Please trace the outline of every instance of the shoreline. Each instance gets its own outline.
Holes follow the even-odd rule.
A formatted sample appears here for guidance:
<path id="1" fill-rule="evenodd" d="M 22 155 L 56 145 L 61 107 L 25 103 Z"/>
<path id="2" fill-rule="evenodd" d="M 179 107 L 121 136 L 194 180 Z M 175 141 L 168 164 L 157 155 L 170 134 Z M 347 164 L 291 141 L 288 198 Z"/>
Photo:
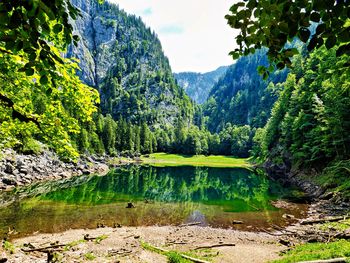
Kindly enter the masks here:
<path id="1" fill-rule="evenodd" d="M 111 168 L 119 167 L 124 165 L 137 164 L 141 164 L 155 166 L 203 166 L 217 168 L 234 168 L 253 169 L 253 167 L 246 159 L 234 158 L 230 156 L 187 156 L 171 154 L 159 153 L 138 157 L 120 157 L 100 156 L 90 155 L 86 156 L 82 155 L 76 163 L 66 163 L 60 160 L 56 154 L 49 151 L 45 151 L 38 155 L 29 155 L 19 154 L 11 149 L 5 149 L 0 154 L 0 193 L 12 190 L 17 187 L 29 186 L 38 182 L 52 181 L 70 178 L 74 176 L 89 175 L 95 174 L 103 176 L 109 172 Z"/>
<path id="2" fill-rule="evenodd" d="M 38 252 L 23 252 L 22 248 L 27 251 L 29 247 L 23 248 L 23 244 L 30 244 L 32 248 L 48 247 L 53 243 L 57 245 L 62 244 L 66 245 L 63 250 L 56 250 L 61 260 L 70 262 L 74 260 L 81 262 L 124 262 L 167 262 L 167 257 L 144 247 L 146 243 L 147 246 L 152 246 L 180 253 L 184 253 L 203 260 L 207 259 L 211 262 L 253 262 L 260 263 L 265 262 L 279 258 L 279 253 L 286 248 L 277 242 L 279 242 L 277 237 L 261 232 L 249 232 L 234 230 L 195 226 L 153 226 L 149 227 L 132 227 L 110 228 L 99 228 L 91 230 L 80 229 L 74 230 L 69 230 L 62 233 L 50 234 L 39 234 L 13 240 L 14 253 L 4 252 L 9 262 L 45 262 L 48 253 Z M 211 246 L 219 246 L 215 248 L 197 249 L 200 247 L 209 247 Z M 84 240 L 84 236 L 89 240 Z"/>
<path id="3" fill-rule="evenodd" d="M 297 223 L 281 228 L 274 226 L 270 228 L 251 232 L 231 229 L 213 228 L 209 226 L 150 226 L 111 228 L 82 229 L 68 230 L 64 232 L 51 234 L 43 234 L 35 233 L 25 237 L 13 239 L 13 244 L 4 245 L 0 250 L 0 258 L 6 258 L 11 262 L 46 262 L 47 253 L 35 251 L 26 253 L 22 251 L 23 244 L 30 244 L 37 248 L 53 243 L 57 245 L 65 245 L 64 249 L 52 250 L 64 261 L 70 262 L 71 258 L 84 262 L 167 262 L 166 255 L 147 248 L 149 246 L 184 253 L 203 259 L 210 258 L 212 262 L 265 262 L 280 258 L 279 253 L 297 244 L 309 241 L 302 236 L 311 235 L 306 233 L 313 233 L 313 238 L 318 238 L 318 229 L 313 226 L 303 226 L 300 219 Z M 5 150 L 9 153 L 0 162 L 0 174 L 3 185 L 0 184 L 0 193 L 6 193 L 16 187 L 29 186 L 35 183 L 47 181 L 55 181 L 76 176 L 95 174 L 104 175 L 112 168 L 135 163 L 143 163 L 142 159 L 136 158 L 101 157 L 95 156 L 82 157 L 77 164 L 69 164 L 61 162 L 53 153 L 47 152 L 39 156 L 17 154 L 11 150 Z M 339 197 L 332 194 L 328 194 L 322 189 L 296 174 L 289 171 L 284 167 L 264 167 L 271 178 L 276 180 L 283 184 L 293 184 L 298 186 L 309 196 L 311 204 L 306 215 L 306 220 L 316 220 L 335 215 L 344 215 L 349 209 L 349 205 L 344 203 Z M 205 245 L 219 245 L 219 247 L 197 253 L 192 249 Z M 92 240 L 83 240 L 87 233 Z M 10 183 L 4 188 L 4 178 Z M 236 246 L 224 246 L 228 242 Z M 9 253 L 12 248 L 16 250 L 14 254 Z M 20 182 L 12 183 L 11 179 Z M 95 242 L 96 238 L 100 242 Z"/>

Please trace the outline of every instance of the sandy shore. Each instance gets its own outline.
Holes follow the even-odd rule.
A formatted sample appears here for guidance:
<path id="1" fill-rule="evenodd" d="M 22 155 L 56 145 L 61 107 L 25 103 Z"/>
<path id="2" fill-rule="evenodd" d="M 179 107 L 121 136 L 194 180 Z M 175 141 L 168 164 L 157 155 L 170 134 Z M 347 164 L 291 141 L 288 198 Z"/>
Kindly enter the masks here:
<path id="1" fill-rule="evenodd" d="M 279 253 L 285 248 L 278 244 L 278 240 L 274 237 L 264 233 L 245 232 L 241 231 L 220 229 L 216 229 L 208 227 L 190 226 L 180 227 L 170 226 L 160 227 L 155 226 L 151 227 L 132 227 L 110 228 L 100 228 L 92 230 L 70 230 L 62 233 L 52 234 L 39 234 L 19 239 L 13 241 L 15 248 L 14 254 L 11 254 L 7 251 L 3 250 L 0 255 L 8 257 L 8 262 L 46 262 L 47 258 L 47 254 L 40 252 L 30 252 L 26 253 L 21 250 L 26 243 L 26 249 L 50 246 L 50 243 L 56 242 L 56 244 L 70 244 L 70 246 L 62 248 L 58 253 L 59 262 L 167 262 L 167 258 L 157 253 L 144 249 L 141 244 L 145 242 L 154 246 L 163 248 L 169 250 L 174 250 L 182 252 L 188 252 L 200 246 L 214 245 L 219 244 L 235 244 L 235 246 L 227 246 L 197 251 L 193 255 L 211 262 L 265 262 L 277 258 Z M 102 237 L 100 243 L 99 240 L 82 241 L 87 233 L 91 237 Z"/>

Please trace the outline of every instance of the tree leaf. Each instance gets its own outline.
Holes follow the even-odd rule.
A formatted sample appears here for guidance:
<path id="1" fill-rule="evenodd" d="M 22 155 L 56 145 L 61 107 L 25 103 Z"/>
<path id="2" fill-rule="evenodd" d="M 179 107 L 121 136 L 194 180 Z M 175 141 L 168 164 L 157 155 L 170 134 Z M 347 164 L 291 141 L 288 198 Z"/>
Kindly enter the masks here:
<path id="1" fill-rule="evenodd" d="M 330 49 L 336 45 L 337 41 L 337 40 L 336 36 L 333 35 L 331 36 L 327 39 L 325 44 L 327 49 Z"/>
<path id="2" fill-rule="evenodd" d="M 235 60 L 239 58 L 240 56 L 238 52 L 232 51 L 229 53 L 230 57 L 231 55 L 234 60 Z"/>
<path id="3" fill-rule="evenodd" d="M 320 20 L 320 14 L 317 12 L 313 12 L 312 14 L 311 12 L 310 19 L 311 21 L 315 22 L 319 22 Z"/>
<path id="4" fill-rule="evenodd" d="M 299 32 L 298 36 L 299 35 L 300 40 L 304 42 L 305 44 L 308 41 L 311 34 L 309 29 L 307 28 L 300 28 Z"/>
<path id="5" fill-rule="evenodd" d="M 45 75 L 43 75 L 42 77 L 41 75 L 40 82 L 42 85 L 46 85 L 48 82 L 48 77 Z"/>
<path id="6" fill-rule="evenodd" d="M 27 76 L 32 76 L 34 73 L 34 69 L 33 68 L 29 68 L 28 70 L 27 68 L 25 72 Z"/>
<path id="7" fill-rule="evenodd" d="M 61 24 L 56 24 L 53 29 L 54 33 L 58 34 L 59 33 L 62 31 L 63 27 Z"/>

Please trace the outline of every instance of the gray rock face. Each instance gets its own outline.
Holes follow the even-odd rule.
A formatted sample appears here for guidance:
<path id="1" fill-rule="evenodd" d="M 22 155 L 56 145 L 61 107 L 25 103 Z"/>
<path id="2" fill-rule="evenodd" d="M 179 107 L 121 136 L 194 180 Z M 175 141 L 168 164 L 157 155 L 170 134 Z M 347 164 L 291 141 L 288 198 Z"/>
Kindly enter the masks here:
<path id="1" fill-rule="evenodd" d="M 156 110 L 157 114 L 162 117 L 161 122 L 165 124 L 174 121 L 181 111 L 179 107 L 181 99 L 179 89 L 175 84 L 168 61 L 163 53 L 161 45 L 156 35 L 138 18 L 132 15 L 128 15 L 117 6 L 106 1 L 100 6 L 96 0 L 71 0 L 72 4 L 81 10 L 82 17 L 72 22 L 75 34 L 81 38 L 77 46 L 69 45 L 66 56 L 78 58 L 81 71 L 77 73 L 85 83 L 99 90 L 101 97 L 101 107 L 104 114 L 110 113 L 116 118 L 121 115 L 130 120 L 147 117 L 140 114 L 151 115 L 151 110 Z M 129 99 L 134 93 L 138 94 L 138 99 L 143 98 L 142 105 L 134 107 L 135 103 Z M 165 73 L 166 77 L 155 79 L 159 72 Z M 110 87 L 117 78 L 118 88 Z M 136 86 L 139 90 L 135 91 Z"/>
<path id="2" fill-rule="evenodd" d="M 76 164 L 68 164 L 61 162 L 53 152 L 45 152 L 40 155 L 24 155 L 18 154 L 12 150 L 7 149 L 0 153 L 4 158 L 0 160 L 0 190 L 10 189 L 19 186 L 27 185 L 37 181 L 50 180 L 65 178 L 77 175 L 96 173 L 99 174 L 105 174 L 109 169 L 105 162 L 109 159 L 102 159 L 96 160 L 92 157 L 89 158 L 91 165 L 87 165 L 88 160 L 82 159 Z"/>
<path id="3" fill-rule="evenodd" d="M 222 66 L 215 70 L 207 73 L 183 72 L 179 73 L 175 73 L 174 75 L 178 83 L 195 102 L 199 104 L 203 104 L 207 99 L 211 89 L 226 72 L 229 66 Z"/>

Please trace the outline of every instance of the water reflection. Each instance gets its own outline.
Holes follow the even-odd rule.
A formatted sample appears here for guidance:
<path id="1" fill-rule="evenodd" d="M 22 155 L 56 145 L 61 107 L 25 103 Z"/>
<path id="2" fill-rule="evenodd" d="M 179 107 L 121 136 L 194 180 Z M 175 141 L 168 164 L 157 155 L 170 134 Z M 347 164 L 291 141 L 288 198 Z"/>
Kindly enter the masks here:
<path id="1" fill-rule="evenodd" d="M 116 169 L 104 177 L 96 176 L 73 178 L 59 182 L 38 185 L 36 189 L 31 187 L 29 197 L 23 198 L 25 192 L 21 193 L 22 198 L 18 199 L 10 205 L 0 210 L 0 228 L 3 233 L 8 227 L 14 227 L 23 234 L 31 233 L 35 231 L 52 232 L 62 231 L 71 228 L 93 228 L 100 224 L 112 226 L 117 223 L 130 226 L 179 224 L 189 222 L 200 222 L 218 227 L 232 227 L 232 220 L 242 220 L 246 222 L 238 228 L 247 228 L 266 227 L 271 223 L 282 225 L 288 223 L 281 217 L 285 211 L 278 210 L 270 204 L 270 200 L 279 198 L 286 193 L 280 186 L 269 181 L 262 173 L 257 174 L 245 169 L 192 167 L 161 167 L 131 166 Z M 297 207 L 293 211 L 286 211 L 299 217 L 303 209 Z M 136 207 L 132 209 L 125 208 L 128 202 L 132 202 Z"/>

